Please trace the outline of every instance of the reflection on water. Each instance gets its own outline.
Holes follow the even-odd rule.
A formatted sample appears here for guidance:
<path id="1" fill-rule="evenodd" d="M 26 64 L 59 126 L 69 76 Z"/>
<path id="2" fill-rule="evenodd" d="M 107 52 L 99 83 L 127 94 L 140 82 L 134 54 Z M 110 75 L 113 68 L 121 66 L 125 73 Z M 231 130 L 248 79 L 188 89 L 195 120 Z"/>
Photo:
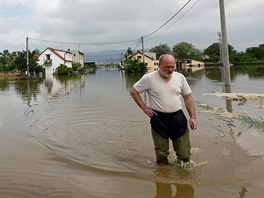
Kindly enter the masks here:
<path id="1" fill-rule="evenodd" d="M 21 95 L 22 99 L 28 101 L 32 99 L 35 100 L 37 99 L 37 96 L 40 92 L 40 85 L 42 82 L 42 80 L 29 80 L 31 81 L 26 80 L 22 80 L 20 81 L 15 81 L 15 89 L 17 93 L 17 95 Z"/>
<path id="2" fill-rule="evenodd" d="M 194 188 L 189 184 L 170 184 L 158 182 L 155 182 L 156 186 L 156 194 L 154 198 L 194 198 L 195 196 Z M 233 195 L 232 197 L 245 198 L 248 191 L 245 187 L 242 187 L 240 193 L 239 191 L 238 196 Z M 174 192 L 174 187 L 175 189 L 176 192 Z M 217 194 L 216 196 L 213 197 L 217 197 Z M 221 198 L 221 195 L 220 196 Z"/>
<path id="3" fill-rule="evenodd" d="M 192 186 L 188 184 L 168 184 L 159 182 L 155 182 L 157 188 L 155 198 L 194 198 L 194 190 Z M 172 189 L 173 185 L 176 189 L 176 191 L 175 196 Z"/>
<path id="4" fill-rule="evenodd" d="M 148 119 L 141 110 L 137 108 L 129 93 L 130 88 L 143 75 L 128 75 L 118 71 L 107 71 L 99 70 L 94 74 L 64 78 L 53 77 L 38 81 L 0 81 L 1 91 L 0 116 L 1 156 L 0 193 L 5 193 L 6 197 L 15 197 L 23 192 L 24 197 L 29 197 L 35 193 L 39 197 L 51 197 L 57 193 L 58 197 L 133 197 L 133 191 L 129 194 L 132 185 L 142 184 L 137 186 L 139 197 L 201 197 L 220 197 L 234 195 L 231 197 L 259 197 L 253 192 L 259 192 L 264 184 L 264 172 L 262 168 L 264 166 L 263 135 L 253 128 L 249 129 L 243 127 L 239 121 L 230 118 L 204 113 L 197 106 L 197 114 L 199 125 L 198 131 L 191 133 L 193 166 L 186 168 L 180 167 L 172 164 L 164 167 L 157 167 L 155 163 L 155 157 Z M 223 84 L 219 77 L 220 69 L 212 69 L 205 71 L 200 71 L 186 75 L 192 89 L 195 102 L 202 102 L 213 106 L 225 108 L 230 112 L 235 113 L 243 111 L 253 115 L 263 115 L 263 108 L 258 108 L 256 103 L 247 101 L 244 105 L 240 105 L 235 101 L 230 101 L 225 98 L 202 95 L 206 93 L 223 92 Z M 255 75 L 256 69 L 244 69 L 238 68 L 231 70 L 232 78 L 232 92 L 249 92 L 249 84 L 252 92 L 263 93 L 263 75 Z M 150 182 L 154 187 L 149 187 Z M 16 192 L 10 191 L 15 188 Z"/>
<path id="5" fill-rule="evenodd" d="M 144 75 L 142 74 L 126 74 L 122 72 L 121 71 L 122 77 L 124 80 L 125 80 L 127 89 L 130 90 L 135 83 L 136 82 Z"/>
<path id="6" fill-rule="evenodd" d="M 233 112 L 232 105 L 232 99 L 227 98 L 226 101 L 226 108 L 229 113 L 232 113 Z M 224 92 L 227 93 L 231 93 L 231 85 L 224 85 Z"/>

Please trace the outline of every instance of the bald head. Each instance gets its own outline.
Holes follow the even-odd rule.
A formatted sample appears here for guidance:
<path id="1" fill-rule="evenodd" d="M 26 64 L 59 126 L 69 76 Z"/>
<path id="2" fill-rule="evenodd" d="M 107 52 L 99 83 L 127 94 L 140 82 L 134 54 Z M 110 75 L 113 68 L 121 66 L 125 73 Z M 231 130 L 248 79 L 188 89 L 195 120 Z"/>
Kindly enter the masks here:
<path id="1" fill-rule="evenodd" d="M 161 64 L 165 61 L 171 61 L 169 62 L 173 61 L 175 64 L 175 59 L 173 55 L 169 54 L 162 54 L 159 58 L 159 66 Z"/>

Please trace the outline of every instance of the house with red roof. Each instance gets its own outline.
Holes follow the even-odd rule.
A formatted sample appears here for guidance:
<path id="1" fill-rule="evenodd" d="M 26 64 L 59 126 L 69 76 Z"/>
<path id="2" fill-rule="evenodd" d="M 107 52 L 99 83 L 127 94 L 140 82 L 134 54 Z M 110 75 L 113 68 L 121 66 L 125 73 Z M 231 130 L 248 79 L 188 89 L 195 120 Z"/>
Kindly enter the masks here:
<path id="1" fill-rule="evenodd" d="M 45 76 L 54 74 L 55 73 L 58 66 L 60 66 L 60 64 L 63 64 L 67 66 L 68 67 L 72 67 L 73 59 L 73 54 L 72 54 L 69 49 L 68 51 L 56 49 L 49 47 L 48 47 L 39 55 L 38 60 L 38 64 L 42 66 L 45 70 Z"/>

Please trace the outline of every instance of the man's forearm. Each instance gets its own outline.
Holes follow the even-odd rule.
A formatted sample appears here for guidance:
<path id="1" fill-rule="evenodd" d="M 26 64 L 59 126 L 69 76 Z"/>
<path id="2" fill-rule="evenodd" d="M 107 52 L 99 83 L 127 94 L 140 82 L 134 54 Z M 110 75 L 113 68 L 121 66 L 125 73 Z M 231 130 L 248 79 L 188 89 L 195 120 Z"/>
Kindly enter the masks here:
<path id="1" fill-rule="evenodd" d="M 133 88 L 132 88 L 130 92 L 130 93 L 134 100 L 140 108 L 144 111 L 147 107 L 146 105 L 141 98 L 138 92 Z"/>
<path id="2" fill-rule="evenodd" d="M 190 118 L 196 119 L 196 115 L 194 103 L 191 95 L 186 95 L 188 96 L 184 96 L 184 100 L 186 108 L 189 114 Z"/>
<path id="3" fill-rule="evenodd" d="M 186 108 L 188 112 L 190 117 L 189 124 L 190 128 L 193 130 L 197 129 L 197 124 L 196 115 L 195 108 L 192 96 L 191 95 L 190 93 L 189 95 L 185 96 L 183 96 Z"/>

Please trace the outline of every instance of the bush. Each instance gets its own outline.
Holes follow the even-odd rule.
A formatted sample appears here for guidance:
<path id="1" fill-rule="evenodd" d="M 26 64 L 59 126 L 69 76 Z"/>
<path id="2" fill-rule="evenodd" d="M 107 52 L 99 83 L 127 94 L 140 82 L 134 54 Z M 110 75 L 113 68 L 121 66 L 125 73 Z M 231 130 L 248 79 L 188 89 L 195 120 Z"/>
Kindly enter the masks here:
<path id="1" fill-rule="evenodd" d="M 85 62 L 84 65 L 83 70 L 82 68 L 81 72 L 86 73 L 95 73 L 97 68 L 96 64 L 94 63 L 96 62 Z"/>
<path id="2" fill-rule="evenodd" d="M 146 64 L 142 62 L 140 62 L 137 60 L 128 60 L 126 63 L 125 69 L 124 67 L 126 73 L 145 73 L 147 70 Z"/>
<path id="3" fill-rule="evenodd" d="M 65 66 L 67 65 L 61 64 L 60 65 L 57 69 L 57 74 L 60 75 L 72 75 L 73 73 L 73 72 L 72 68 Z"/>
<path id="4" fill-rule="evenodd" d="M 81 64 L 79 63 L 73 63 L 72 66 L 72 70 L 75 71 L 79 71 L 81 68 Z"/>
<path id="5" fill-rule="evenodd" d="M 237 62 L 236 65 L 243 66 L 243 65 L 250 66 L 260 65 L 264 65 L 264 61 L 253 61 L 251 62 Z"/>
<path id="6" fill-rule="evenodd" d="M 36 74 L 40 74 L 39 73 L 43 72 L 43 67 L 39 65 L 35 67 L 34 70 Z"/>

